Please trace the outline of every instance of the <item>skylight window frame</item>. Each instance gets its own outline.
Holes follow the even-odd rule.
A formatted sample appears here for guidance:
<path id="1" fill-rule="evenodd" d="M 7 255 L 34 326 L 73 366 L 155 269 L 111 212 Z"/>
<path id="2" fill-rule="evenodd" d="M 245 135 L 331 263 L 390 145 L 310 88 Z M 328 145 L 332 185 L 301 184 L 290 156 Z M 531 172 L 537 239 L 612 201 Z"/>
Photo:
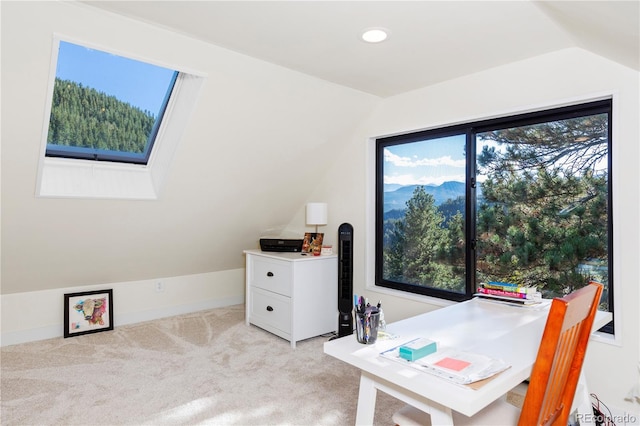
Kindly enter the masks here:
<path id="1" fill-rule="evenodd" d="M 164 121 L 168 103 L 173 95 L 176 82 L 180 74 L 180 71 L 174 71 L 173 76 L 165 94 L 158 117 L 151 131 L 144 150 L 142 154 L 117 151 L 68 146 L 61 146 L 47 143 L 45 156 L 53 158 L 61 158 L 96 161 L 104 161 L 122 163 L 141 164 L 145 165 L 149 162 L 158 133 L 163 121 Z"/>
<path id="2" fill-rule="evenodd" d="M 181 66 L 172 65 L 138 55 L 109 48 L 56 33 L 53 38 L 48 91 L 45 106 L 41 144 L 35 192 L 35 197 L 61 198 L 154 200 L 159 198 L 175 152 L 195 108 L 208 74 Z M 155 130 L 154 147 L 149 152 L 147 164 L 121 161 L 98 161 L 91 159 L 54 157 L 46 155 L 47 141 L 58 57 L 58 47 L 60 41 L 68 42 L 131 59 L 171 69 L 177 72 L 170 96 L 163 112 L 163 118 Z"/>
<path id="3" fill-rule="evenodd" d="M 172 67 L 162 66 L 149 61 L 114 52 L 107 49 L 90 46 L 85 43 L 70 41 L 60 37 L 55 38 L 53 51 L 56 61 L 51 63 L 54 74 L 53 84 L 50 84 L 50 91 L 55 93 L 60 57 L 61 42 L 76 47 L 89 49 L 98 53 L 110 55 L 139 63 L 172 70 L 173 74 L 165 91 L 156 119 L 148 136 L 142 153 L 91 148 L 82 146 L 59 145 L 54 143 L 49 143 L 48 136 L 45 156 L 50 157 L 97 161 L 104 161 L 139 164 L 147 164 L 151 155 L 159 129 L 164 118 L 168 103 L 173 93 L 179 72 Z M 48 129 L 51 124 L 51 114 L 47 123 Z M 53 112 L 53 105 L 51 100 L 49 107 Z M 105 93 L 106 96 L 114 96 L 110 93 Z"/>

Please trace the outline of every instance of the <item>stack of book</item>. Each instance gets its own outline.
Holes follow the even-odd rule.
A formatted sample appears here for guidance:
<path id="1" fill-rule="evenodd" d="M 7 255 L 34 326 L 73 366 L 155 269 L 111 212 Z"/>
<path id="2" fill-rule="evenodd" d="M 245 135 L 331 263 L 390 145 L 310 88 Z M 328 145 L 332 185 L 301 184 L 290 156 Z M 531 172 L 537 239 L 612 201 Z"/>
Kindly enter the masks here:
<path id="1" fill-rule="evenodd" d="M 542 300 L 541 292 L 538 292 L 536 287 L 523 287 L 513 283 L 497 282 L 489 282 L 480 285 L 475 296 L 526 305 L 539 304 Z"/>

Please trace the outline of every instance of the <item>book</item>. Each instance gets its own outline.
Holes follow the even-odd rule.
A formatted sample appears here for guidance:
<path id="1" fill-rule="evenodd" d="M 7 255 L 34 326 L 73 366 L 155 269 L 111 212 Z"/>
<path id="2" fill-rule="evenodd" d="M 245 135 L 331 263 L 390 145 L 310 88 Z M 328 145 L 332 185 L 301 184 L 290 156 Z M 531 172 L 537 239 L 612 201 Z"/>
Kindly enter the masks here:
<path id="1" fill-rule="evenodd" d="M 531 299 L 510 297 L 481 293 L 474 293 L 474 297 L 496 300 L 497 301 L 523 305 L 531 305 L 540 304 L 542 300 L 541 298 Z"/>
<path id="2" fill-rule="evenodd" d="M 487 283 L 484 283 L 480 285 L 485 288 L 498 290 L 517 293 L 522 293 L 529 294 L 536 293 L 538 288 L 534 287 L 528 287 L 520 286 L 516 284 L 499 282 L 491 282 Z"/>
<path id="3" fill-rule="evenodd" d="M 487 284 L 503 287 L 519 287 L 517 284 L 513 283 L 496 281 L 491 281 Z"/>
<path id="4" fill-rule="evenodd" d="M 493 288 L 479 287 L 477 290 L 478 293 L 507 297 L 510 297 L 522 299 L 526 299 L 533 298 L 533 296 L 526 293 L 507 291 L 495 289 Z"/>

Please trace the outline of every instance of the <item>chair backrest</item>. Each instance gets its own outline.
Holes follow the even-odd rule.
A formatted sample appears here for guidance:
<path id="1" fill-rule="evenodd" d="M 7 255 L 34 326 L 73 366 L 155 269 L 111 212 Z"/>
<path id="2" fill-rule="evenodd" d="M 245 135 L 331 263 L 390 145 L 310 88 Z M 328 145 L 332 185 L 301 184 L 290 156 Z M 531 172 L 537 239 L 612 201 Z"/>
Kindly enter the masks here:
<path id="1" fill-rule="evenodd" d="M 529 386 L 526 394 L 518 424 L 520 426 L 545 425 L 567 425 L 573 400 L 592 328 L 593 321 L 597 311 L 603 287 L 600 283 L 591 282 L 586 286 L 562 298 L 553 299 L 536 359 L 530 378 Z"/>

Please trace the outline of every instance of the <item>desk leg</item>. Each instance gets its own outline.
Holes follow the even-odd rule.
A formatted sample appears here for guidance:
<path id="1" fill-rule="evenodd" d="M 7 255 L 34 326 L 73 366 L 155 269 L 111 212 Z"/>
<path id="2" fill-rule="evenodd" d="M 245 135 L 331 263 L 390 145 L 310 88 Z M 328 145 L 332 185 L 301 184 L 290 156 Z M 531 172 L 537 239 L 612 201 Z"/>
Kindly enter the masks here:
<path id="1" fill-rule="evenodd" d="M 374 419 L 377 390 L 372 379 L 361 373 L 358 402 L 357 407 L 356 420 L 355 425 L 372 425 Z"/>
<path id="2" fill-rule="evenodd" d="M 431 410 L 429 412 L 431 419 L 431 424 L 434 426 L 442 426 L 449 425 L 453 426 L 452 414 L 452 410 L 450 408 L 442 406 L 431 406 Z"/>
<path id="3" fill-rule="evenodd" d="M 382 380 L 378 380 L 365 372 L 361 373 L 359 394 L 356 419 L 356 425 L 372 425 L 374 419 L 376 398 L 378 389 L 429 414 L 431 418 L 431 424 L 434 426 L 453 426 L 452 410 L 448 407 L 421 399 L 417 399 L 409 392 Z"/>

